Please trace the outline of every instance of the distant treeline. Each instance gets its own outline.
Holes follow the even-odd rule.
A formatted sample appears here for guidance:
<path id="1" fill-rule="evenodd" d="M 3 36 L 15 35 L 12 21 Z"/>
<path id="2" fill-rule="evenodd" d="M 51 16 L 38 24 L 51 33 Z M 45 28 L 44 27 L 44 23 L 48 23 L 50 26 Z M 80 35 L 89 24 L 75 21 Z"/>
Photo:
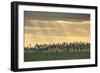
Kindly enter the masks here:
<path id="1" fill-rule="evenodd" d="M 90 49 L 90 43 L 86 42 L 71 42 L 69 43 L 66 42 L 62 43 L 55 43 L 57 44 L 54 43 L 50 44 L 52 43 L 46 44 L 37 44 L 33 47 L 32 48 L 30 43 L 30 46 L 26 47 L 24 47 L 25 52 L 57 52 L 70 51 L 75 51 L 88 50 Z"/>

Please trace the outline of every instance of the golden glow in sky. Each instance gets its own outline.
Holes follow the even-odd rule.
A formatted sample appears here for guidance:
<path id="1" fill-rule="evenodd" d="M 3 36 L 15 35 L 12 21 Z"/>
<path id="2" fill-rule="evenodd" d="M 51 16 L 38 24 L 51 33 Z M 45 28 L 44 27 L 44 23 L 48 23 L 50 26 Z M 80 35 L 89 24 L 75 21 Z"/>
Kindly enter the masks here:
<path id="1" fill-rule="evenodd" d="M 37 12 L 25 11 L 24 14 L 24 21 L 25 19 L 24 23 L 25 27 L 24 28 L 25 33 L 24 36 L 25 37 L 24 40 L 25 44 L 24 45 L 25 47 L 29 46 L 30 43 L 33 47 L 36 43 L 41 44 L 42 44 L 46 43 L 44 44 L 55 43 L 70 42 L 77 41 L 90 42 L 90 15 L 88 14 L 83 14 L 67 13 L 56 13 L 50 12 L 52 13 L 48 12 Z"/>

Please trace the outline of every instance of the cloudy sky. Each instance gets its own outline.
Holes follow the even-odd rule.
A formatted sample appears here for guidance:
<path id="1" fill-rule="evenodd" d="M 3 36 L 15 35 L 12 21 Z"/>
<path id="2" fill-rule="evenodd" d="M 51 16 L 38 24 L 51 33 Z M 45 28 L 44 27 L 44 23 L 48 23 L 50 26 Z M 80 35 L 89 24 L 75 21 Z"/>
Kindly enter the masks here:
<path id="1" fill-rule="evenodd" d="M 25 42 L 25 48 L 27 45 L 28 47 L 30 43 L 33 47 L 36 43 L 42 44 L 47 43 L 56 43 L 69 42 L 78 41 L 89 42 L 90 40 L 90 15 L 88 14 L 84 14 L 68 13 L 62 13 L 46 12 L 36 12 L 28 11 L 24 11 L 24 27 L 25 25 L 24 29 L 25 33 L 24 35 L 25 39 L 24 38 Z"/>

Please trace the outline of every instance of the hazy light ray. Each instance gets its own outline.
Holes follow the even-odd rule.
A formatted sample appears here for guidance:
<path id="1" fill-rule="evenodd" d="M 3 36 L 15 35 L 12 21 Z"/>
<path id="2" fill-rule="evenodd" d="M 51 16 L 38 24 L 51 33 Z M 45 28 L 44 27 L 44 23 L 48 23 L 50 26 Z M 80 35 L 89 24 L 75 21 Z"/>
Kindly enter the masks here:
<path id="1" fill-rule="evenodd" d="M 79 21 L 75 22 L 77 21 L 69 21 L 65 20 L 67 21 L 61 20 L 57 20 L 53 21 L 52 19 L 52 21 L 44 20 L 29 20 L 29 22 L 34 23 L 40 22 L 41 23 L 46 23 L 50 22 L 59 23 L 57 22 L 62 23 L 66 23 L 71 24 L 75 23 L 76 24 L 80 24 L 80 23 Z M 81 21 L 82 24 L 83 22 L 83 24 L 86 23 L 90 23 L 90 21 L 89 20 L 85 21 L 87 20 L 83 21 Z"/>
<path id="2" fill-rule="evenodd" d="M 62 32 L 64 32 L 63 36 L 65 34 L 66 35 L 68 30 L 67 29 L 65 25 L 68 25 L 63 23 L 65 22 L 63 21 L 58 21 L 60 28 L 61 26 Z"/>
<path id="3" fill-rule="evenodd" d="M 89 27 L 88 28 L 86 28 L 86 25 L 84 25 L 80 22 L 80 24 L 72 24 L 72 25 L 66 23 L 63 23 L 63 21 L 53 22 L 51 23 L 51 21 L 49 21 L 48 23 L 51 23 L 51 25 L 53 25 L 53 27 L 42 27 L 38 25 L 38 27 L 29 27 L 29 26 L 27 26 L 25 27 L 26 30 L 29 29 L 29 30 L 36 31 L 34 32 L 35 35 L 35 32 L 37 32 L 38 33 L 39 31 L 42 31 L 42 33 L 39 34 L 39 35 L 41 34 L 44 33 L 44 35 L 55 35 L 56 37 L 58 35 L 60 36 L 60 35 L 69 35 L 70 33 L 74 32 L 73 35 L 77 33 L 78 34 L 81 33 L 82 34 L 83 33 L 83 35 L 89 32 L 90 30 L 88 30 Z M 79 29 L 83 31 L 78 31 Z M 49 33 L 45 33 L 45 31 Z M 87 22 L 84 22 L 84 23 L 87 23 Z M 81 26 L 79 25 L 82 24 Z M 75 26 L 74 28 L 73 26 Z M 71 28 L 73 28 L 71 29 Z M 54 31 L 56 31 L 54 32 Z M 55 33 L 55 32 L 57 32 Z M 78 32 L 80 32 L 78 33 Z M 87 32 L 85 33 L 85 32 Z M 60 33 L 60 35 L 59 34 Z M 38 22 L 37 23 L 38 23 Z M 41 24 L 41 23 L 40 23 Z M 43 23 L 42 24 L 43 24 Z M 88 24 L 89 25 L 89 24 Z M 76 26 L 77 26 L 77 27 Z M 72 30 L 73 30 L 73 31 Z M 84 32 L 83 32 L 84 31 Z M 60 32 L 61 32 L 61 33 Z M 58 33 L 58 34 L 57 33 Z"/>
<path id="4" fill-rule="evenodd" d="M 29 44 L 32 44 L 33 47 L 36 43 L 41 44 L 57 43 L 68 42 L 77 41 L 90 42 L 90 34 L 89 36 L 90 30 L 89 31 L 90 27 L 90 21 L 89 14 L 86 15 L 82 14 L 76 14 L 72 13 L 74 14 L 64 13 L 66 14 L 60 13 L 62 14 L 58 13 L 56 14 L 55 12 L 53 16 L 53 13 L 46 13 L 46 14 L 42 12 L 43 13 L 38 13 L 38 12 L 34 14 L 34 12 L 31 12 L 32 15 L 28 15 L 28 11 L 26 14 L 25 12 L 25 29 L 24 27 L 25 33 L 25 46 L 29 46 Z"/>

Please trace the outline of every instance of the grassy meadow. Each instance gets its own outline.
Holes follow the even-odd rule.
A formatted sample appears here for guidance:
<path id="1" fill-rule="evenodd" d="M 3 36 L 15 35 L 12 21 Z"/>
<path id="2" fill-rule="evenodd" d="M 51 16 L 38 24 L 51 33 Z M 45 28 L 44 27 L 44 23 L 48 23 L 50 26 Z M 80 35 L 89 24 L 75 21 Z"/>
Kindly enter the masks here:
<path id="1" fill-rule="evenodd" d="M 77 59 L 89 59 L 90 57 L 90 51 L 72 51 L 70 52 L 64 51 L 62 52 L 35 52 L 37 53 L 31 52 L 24 52 L 24 60 L 25 62 L 34 61 L 42 61 L 55 60 L 64 60 Z"/>

